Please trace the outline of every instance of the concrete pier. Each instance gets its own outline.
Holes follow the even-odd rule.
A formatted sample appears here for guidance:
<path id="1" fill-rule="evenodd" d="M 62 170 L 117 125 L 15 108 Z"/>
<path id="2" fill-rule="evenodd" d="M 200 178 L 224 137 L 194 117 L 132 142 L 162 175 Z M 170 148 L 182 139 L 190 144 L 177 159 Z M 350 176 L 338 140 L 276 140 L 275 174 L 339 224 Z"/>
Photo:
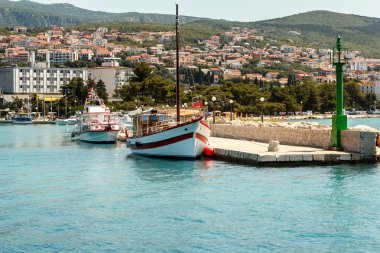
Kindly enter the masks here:
<path id="1" fill-rule="evenodd" d="M 209 142 L 215 149 L 215 153 L 217 157 L 254 163 L 264 164 L 268 163 L 285 164 L 289 162 L 308 163 L 334 163 L 367 162 L 374 163 L 379 161 L 380 133 L 376 130 L 357 130 L 353 129 L 341 131 L 341 151 L 335 151 L 331 150 L 331 128 L 295 128 L 294 125 L 284 126 L 266 124 L 246 125 L 214 124 L 212 127 L 212 137 Z M 280 145 L 279 150 L 274 152 L 268 152 L 268 143 L 272 141 L 278 141 Z"/>
<path id="2" fill-rule="evenodd" d="M 284 166 L 294 164 L 331 164 L 363 162 L 377 162 L 372 159 L 364 159 L 362 155 L 358 153 L 339 151 L 327 150 L 320 148 L 298 146 L 286 145 L 279 145 L 279 150 L 275 152 L 268 152 L 268 143 L 264 143 L 245 140 L 241 140 L 215 137 L 210 137 L 210 144 L 214 149 L 214 153 L 215 157 L 232 161 L 250 164 Z M 377 155 L 377 160 L 379 156 Z"/>

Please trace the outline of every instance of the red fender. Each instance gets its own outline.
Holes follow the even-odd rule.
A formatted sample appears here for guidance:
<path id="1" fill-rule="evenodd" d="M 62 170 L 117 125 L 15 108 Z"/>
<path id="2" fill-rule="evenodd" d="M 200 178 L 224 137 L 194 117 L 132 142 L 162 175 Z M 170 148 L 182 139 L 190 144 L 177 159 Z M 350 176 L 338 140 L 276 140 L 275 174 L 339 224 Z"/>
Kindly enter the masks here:
<path id="1" fill-rule="evenodd" d="M 214 151 L 213 147 L 212 147 L 208 145 L 206 145 L 204 149 L 204 153 L 206 156 L 210 156 L 210 157 L 214 155 Z"/>

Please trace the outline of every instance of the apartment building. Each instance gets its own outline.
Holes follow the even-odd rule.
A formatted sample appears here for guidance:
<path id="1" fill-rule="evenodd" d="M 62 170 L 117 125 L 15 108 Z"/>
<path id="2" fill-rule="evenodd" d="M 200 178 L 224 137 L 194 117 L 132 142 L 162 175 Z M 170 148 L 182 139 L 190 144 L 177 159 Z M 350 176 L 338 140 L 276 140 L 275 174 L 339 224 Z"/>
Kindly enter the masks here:
<path id="1" fill-rule="evenodd" d="M 50 57 L 49 58 L 51 63 L 61 64 L 66 62 L 69 61 L 74 61 L 78 60 L 78 53 L 79 52 L 65 49 L 57 49 L 59 50 L 50 51 L 49 53 Z"/>
<path id="2" fill-rule="evenodd" d="M 25 50 L 25 48 L 23 47 L 18 47 L 14 48 L 9 48 L 5 49 L 5 60 L 8 62 L 12 63 L 27 62 L 29 61 L 29 57 L 30 55 L 29 51 Z"/>
<path id="3" fill-rule="evenodd" d="M 79 77 L 86 81 L 88 80 L 88 69 L 60 68 L 44 68 L 22 67 L 5 67 L 0 69 L 0 87 L 3 92 L 7 94 L 37 93 L 51 94 L 60 93 L 61 87 L 66 84 L 72 79 L 76 77 Z"/>
<path id="4" fill-rule="evenodd" d="M 120 88 L 125 85 L 129 84 L 130 79 L 133 75 L 133 72 L 131 68 L 121 67 L 103 66 L 105 67 L 100 67 L 89 69 L 89 77 L 93 79 L 96 83 L 97 82 L 101 79 L 105 84 L 108 93 L 110 97 L 112 96 L 115 90 L 116 89 Z"/>

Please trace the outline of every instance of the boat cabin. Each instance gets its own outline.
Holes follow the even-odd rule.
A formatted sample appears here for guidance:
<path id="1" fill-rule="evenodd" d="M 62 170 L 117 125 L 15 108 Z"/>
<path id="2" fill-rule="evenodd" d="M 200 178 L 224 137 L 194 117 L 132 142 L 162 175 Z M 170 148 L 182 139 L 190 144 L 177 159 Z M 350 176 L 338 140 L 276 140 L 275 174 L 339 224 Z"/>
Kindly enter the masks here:
<path id="1" fill-rule="evenodd" d="M 133 136 L 136 137 L 140 137 L 160 132 L 172 126 L 174 126 L 177 124 L 175 122 L 170 120 L 168 114 L 158 113 L 157 114 L 157 110 L 152 110 L 148 113 L 138 114 L 133 117 Z"/>

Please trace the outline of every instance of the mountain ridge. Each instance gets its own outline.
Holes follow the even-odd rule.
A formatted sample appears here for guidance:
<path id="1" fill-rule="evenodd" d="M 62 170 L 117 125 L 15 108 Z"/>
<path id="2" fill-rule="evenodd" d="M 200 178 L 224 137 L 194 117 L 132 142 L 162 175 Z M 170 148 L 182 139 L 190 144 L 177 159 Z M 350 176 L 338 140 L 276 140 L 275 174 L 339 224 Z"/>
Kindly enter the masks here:
<path id="1" fill-rule="evenodd" d="M 221 34 L 225 31 L 229 31 L 233 27 L 237 26 L 257 29 L 264 37 L 282 41 L 290 41 L 297 45 L 304 45 L 317 48 L 332 47 L 337 36 L 342 36 L 345 45 L 353 50 L 359 50 L 365 52 L 365 56 L 373 56 L 380 57 L 380 18 L 369 17 L 352 14 L 345 14 L 322 10 L 316 10 L 273 19 L 251 22 L 243 22 L 212 19 L 199 17 L 181 16 L 181 23 L 192 27 L 193 40 L 201 39 L 197 30 L 197 26 L 202 26 L 212 32 Z M 110 13 L 83 9 L 67 3 L 43 4 L 24 0 L 18 1 L 0 0 L 0 27 L 25 26 L 31 28 L 44 28 L 54 25 L 69 27 L 97 24 L 109 24 L 134 22 L 139 23 L 149 23 L 174 24 L 175 20 L 174 15 L 164 14 L 130 12 L 124 13 Z M 289 35 L 290 30 L 299 32 L 301 36 L 293 36 Z"/>
<path id="2" fill-rule="evenodd" d="M 50 25 L 71 26 L 94 23 L 117 22 L 140 22 L 163 23 L 174 23 L 174 15 L 166 14 L 144 13 L 133 12 L 119 13 L 111 13 L 99 11 L 93 11 L 77 7 L 71 4 L 64 3 L 44 4 L 24 0 L 18 1 L 0 0 L 0 26 L 4 27 L 8 27 L 20 25 L 30 28 L 39 27 L 46 27 Z M 208 18 L 185 16 L 181 16 L 181 21 L 184 23 L 192 22 L 198 20 L 204 20 Z"/>

